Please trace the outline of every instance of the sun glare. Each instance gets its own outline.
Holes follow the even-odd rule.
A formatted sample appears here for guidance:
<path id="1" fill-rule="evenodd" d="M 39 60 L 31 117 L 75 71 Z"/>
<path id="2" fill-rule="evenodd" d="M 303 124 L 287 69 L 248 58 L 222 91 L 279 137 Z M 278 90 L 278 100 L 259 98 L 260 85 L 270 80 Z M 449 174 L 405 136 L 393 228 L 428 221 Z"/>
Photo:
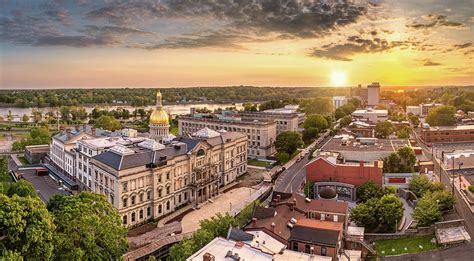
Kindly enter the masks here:
<path id="1" fill-rule="evenodd" d="M 333 71 L 331 74 L 330 79 L 331 77 L 331 84 L 336 87 L 346 86 L 346 79 L 347 77 L 345 72 L 339 71 Z"/>

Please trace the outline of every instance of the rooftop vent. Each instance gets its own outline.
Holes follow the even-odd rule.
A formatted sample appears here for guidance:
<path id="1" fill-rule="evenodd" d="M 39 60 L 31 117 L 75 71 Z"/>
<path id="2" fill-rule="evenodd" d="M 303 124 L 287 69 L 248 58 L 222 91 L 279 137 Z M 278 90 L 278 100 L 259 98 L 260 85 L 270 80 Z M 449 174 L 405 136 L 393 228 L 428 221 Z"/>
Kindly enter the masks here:
<path id="1" fill-rule="evenodd" d="M 124 156 L 125 155 L 129 155 L 134 154 L 134 152 L 133 150 L 128 148 L 124 146 L 119 144 L 120 145 L 116 145 L 111 148 L 110 151 L 116 154 Z"/>

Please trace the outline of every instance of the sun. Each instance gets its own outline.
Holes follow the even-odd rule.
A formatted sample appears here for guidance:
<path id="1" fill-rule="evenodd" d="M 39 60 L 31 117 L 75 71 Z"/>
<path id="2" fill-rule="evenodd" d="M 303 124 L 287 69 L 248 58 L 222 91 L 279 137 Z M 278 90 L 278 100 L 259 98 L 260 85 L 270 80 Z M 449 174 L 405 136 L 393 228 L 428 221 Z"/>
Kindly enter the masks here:
<path id="1" fill-rule="evenodd" d="M 347 77 L 345 72 L 339 71 L 333 71 L 330 76 L 332 86 L 338 87 L 345 86 L 346 84 L 346 79 Z"/>

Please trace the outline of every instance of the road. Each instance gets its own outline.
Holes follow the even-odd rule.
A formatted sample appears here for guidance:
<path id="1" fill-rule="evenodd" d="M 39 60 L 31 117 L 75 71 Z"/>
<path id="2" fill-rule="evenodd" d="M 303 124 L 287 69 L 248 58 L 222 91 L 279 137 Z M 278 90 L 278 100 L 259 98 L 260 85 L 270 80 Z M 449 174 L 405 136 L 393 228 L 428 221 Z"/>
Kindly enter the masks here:
<path id="1" fill-rule="evenodd" d="M 309 161 L 307 155 L 301 160 L 296 162 L 284 171 L 278 178 L 275 183 L 275 190 L 281 192 L 289 192 L 289 193 L 298 191 L 302 188 L 302 184 L 304 183 L 306 175 L 305 166 Z M 316 144 L 317 148 L 321 147 L 325 144 L 331 139 L 331 135 L 327 135 L 326 137 Z"/>

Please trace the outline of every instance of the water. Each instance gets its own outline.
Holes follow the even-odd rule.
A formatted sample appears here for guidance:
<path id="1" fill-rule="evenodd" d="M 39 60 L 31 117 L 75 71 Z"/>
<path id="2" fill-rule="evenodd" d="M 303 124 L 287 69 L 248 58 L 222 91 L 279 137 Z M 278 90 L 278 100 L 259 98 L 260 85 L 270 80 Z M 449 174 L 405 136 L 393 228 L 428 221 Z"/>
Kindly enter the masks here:
<path id="1" fill-rule="evenodd" d="M 166 105 L 165 104 L 164 109 L 172 116 L 189 114 L 191 108 L 203 108 L 205 107 L 211 110 L 214 110 L 219 108 L 234 107 L 238 109 L 243 109 L 242 103 L 229 104 L 215 104 L 210 103 L 206 104 L 188 104 Z M 43 118 L 48 112 L 52 111 L 54 112 L 58 110 L 58 107 L 31 108 L 4 107 L 0 108 L 0 117 L 3 117 L 3 120 L 6 121 L 10 110 L 14 117 L 13 121 L 17 122 L 21 122 L 21 117 L 25 114 L 31 117 L 33 109 L 35 109 L 43 113 Z M 129 110 L 131 114 L 135 109 L 139 108 L 143 108 L 146 110 L 150 110 L 155 108 L 155 106 L 150 106 L 140 107 L 130 106 L 126 105 L 126 106 L 84 106 L 87 113 L 91 113 L 94 108 L 97 107 L 103 110 L 111 110 L 119 108 L 123 108 Z"/>

